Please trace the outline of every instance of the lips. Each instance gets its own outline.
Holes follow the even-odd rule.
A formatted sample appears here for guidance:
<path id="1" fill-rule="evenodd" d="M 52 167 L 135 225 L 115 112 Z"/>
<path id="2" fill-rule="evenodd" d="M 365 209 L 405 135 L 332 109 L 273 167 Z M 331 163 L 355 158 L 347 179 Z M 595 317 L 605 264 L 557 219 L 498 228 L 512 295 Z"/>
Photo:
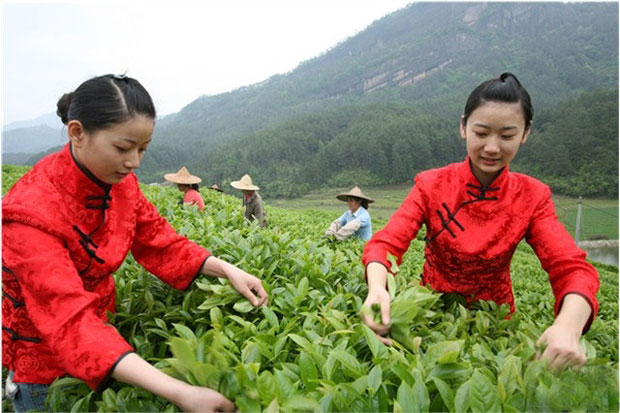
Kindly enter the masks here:
<path id="1" fill-rule="evenodd" d="M 501 159 L 496 159 L 481 157 L 481 161 L 486 165 L 492 166 L 493 165 L 497 164 L 500 160 Z"/>

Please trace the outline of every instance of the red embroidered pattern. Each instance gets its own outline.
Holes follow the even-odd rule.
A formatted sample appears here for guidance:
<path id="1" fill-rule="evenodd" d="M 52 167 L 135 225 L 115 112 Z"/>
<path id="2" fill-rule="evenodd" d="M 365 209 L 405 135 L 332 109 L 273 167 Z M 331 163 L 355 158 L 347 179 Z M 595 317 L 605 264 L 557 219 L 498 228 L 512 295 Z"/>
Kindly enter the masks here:
<path id="1" fill-rule="evenodd" d="M 45 384 L 50 383 L 57 377 L 68 374 L 82 379 L 92 388 L 96 388 L 120 356 L 132 349 L 113 327 L 106 325 L 106 311 L 114 311 L 115 288 L 112 274 L 121 264 L 130 250 L 138 262 L 165 282 L 178 289 L 187 288 L 210 253 L 202 247 L 177 234 L 140 192 L 136 176 L 132 174 L 116 185 L 109 186 L 88 177 L 73 160 L 68 145 L 60 152 L 46 157 L 16 183 L 3 200 L 3 318 L 2 364 L 15 372 L 15 381 Z M 38 342 L 26 340 L 34 337 Z"/>
<path id="2" fill-rule="evenodd" d="M 407 197 L 382 230 L 377 232 L 366 245 L 362 260 L 365 266 L 371 262 L 379 262 L 389 269 L 387 252 L 397 257 L 399 262 L 423 224 L 427 230 L 423 279 L 434 289 L 441 292 L 456 292 L 471 297 L 509 304 L 515 310 L 510 273 L 510 263 L 518 243 L 524 238 L 533 248 L 549 276 L 556 302 L 555 311 L 557 315 L 562 298 L 569 292 L 579 293 L 590 302 L 594 316 L 598 310 L 596 295 L 599 285 L 598 273 L 585 259 L 585 253 L 579 249 L 556 216 L 549 188 L 533 178 L 504 169 L 489 187 L 483 187 L 473 174 L 467 159 L 463 162 L 424 172 L 416 177 L 414 186 Z"/>

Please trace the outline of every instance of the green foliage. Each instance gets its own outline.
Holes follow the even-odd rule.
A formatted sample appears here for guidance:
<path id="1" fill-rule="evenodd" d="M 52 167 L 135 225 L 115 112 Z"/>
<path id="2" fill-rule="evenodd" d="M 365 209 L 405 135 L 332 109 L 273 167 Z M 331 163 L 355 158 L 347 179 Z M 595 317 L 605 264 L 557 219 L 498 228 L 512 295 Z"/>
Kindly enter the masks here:
<path id="1" fill-rule="evenodd" d="M 581 369 L 553 373 L 535 358 L 536 340 L 553 319 L 553 297 L 546 274 L 527 244 L 518 247 L 511 268 L 518 312 L 507 319 L 508 307 L 482 301 L 467 306 L 460 296 L 435 293 L 418 284 L 423 261 L 424 241 L 415 239 L 389 286 L 393 297 L 392 312 L 392 347 L 383 345 L 358 317 L 367 291 L 360 259 L 364 243 L 356 239 L 338 244 L 320 238 L 333 215 L 314 211 L 287 211 L 266 206 L 271 225 L 266 229 L 245 221 L 238 199 L 202 188 L 207 207 L 203 213 L 177 205 L 178 193 L 172 188 L 144 187 L 143 192 L 180 233 L 209 248 L 214 254 L 261 278 L 271 298 L 268 307 L 254 308 L 223 279 L 202 276 L 185 292 L 177 291 L 155 279 L 129 256 L 115 275 L 117 313 L 110 317 L 114 325 L 142 357 L 169 374 L 193 384 L 212 387 L 233 400 L 241 411 L 565 411 L 618 411 L 618 268 L 596 264 L 601 280 L 599 315 L 582 341 L 588 353 L 589 363 Z M 65 377 L 54 384 L 47 402 L 51 411 L 178 411 L 174 405 L 145 391 L 117 382 L 100 395 L 90 391 L 81 381 Z"/>
<path id="2" fill-rule="evenodd" d="M 525 146 L 521 149 L 514 165 L 518 169 L 538 177 L 551 186 L 555 192 L 576 196 L 618 196 L 618 90 L 597 90 L 599 91 L 584 94 L 577 99 L 565 102 L 554 108 L 542 112 L 536 122 L 534 132 Z"/>
<path id="3" fill-rule="evenodd" d="M 2 195 L 4 196 L 13 185 L 31 168 L 27 166 L 20 166 L 4 164 L 2 166 Z"/>

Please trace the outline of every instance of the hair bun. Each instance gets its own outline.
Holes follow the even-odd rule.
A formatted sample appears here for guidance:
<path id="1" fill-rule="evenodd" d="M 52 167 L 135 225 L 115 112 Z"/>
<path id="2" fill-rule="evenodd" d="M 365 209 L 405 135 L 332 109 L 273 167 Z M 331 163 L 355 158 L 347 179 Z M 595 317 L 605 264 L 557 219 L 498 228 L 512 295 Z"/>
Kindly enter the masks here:
<path id="1" fill-rule="evenodd" d="M 56 113 L 61 119 L 62 123 L 66 125 L 68 122 L 68 117 L 71 100 L 73 94 L 71 91 L 70 93 L 66 93 L 58 100 L 57 105 L 57 109 Z"/>

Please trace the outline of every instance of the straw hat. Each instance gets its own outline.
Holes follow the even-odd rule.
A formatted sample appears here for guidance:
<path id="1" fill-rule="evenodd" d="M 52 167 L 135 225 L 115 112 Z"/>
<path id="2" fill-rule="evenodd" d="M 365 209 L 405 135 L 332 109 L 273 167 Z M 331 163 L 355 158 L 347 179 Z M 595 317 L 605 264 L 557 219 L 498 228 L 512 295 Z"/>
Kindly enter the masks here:
<path id="1" fill-rule="evenodd" d="M 223 192 L 223 191 L 217 184 L 214 184 L 208 188 L 211 189 L 212 189 L 219 192 Z"/>
<path id="2" fill-rule="evenodd" d="M 347 197 L 351 196 L 354 197 L 367 200 L 369 204 L 370 203 L 374 202 L 374 200 L 364 194 L 363 193 L 359 187 L 356 186 L 348 192 L 342 193 L 338 195 L 337 194 L 337 199 L 347 202 Z"/>
<path id="3" fill-rule="evenodd" d="M 259 190 L 259 186 L 253 185 L 251 177 L 247 174 L 246 174 L 238 181 L 233 181 L 230 183 L 232 187 L 242 190 Z"/>
<path id="4" fill-rule="evenodd" d="M 164 175 L 164 178 L 168 181 L 178 184 L 196 184 L 201 182 L 201 178 L 197 177 L 198 176 L 191 175 L 186 167 L 182 167 L 177 173 L 169 173 Z"/>

